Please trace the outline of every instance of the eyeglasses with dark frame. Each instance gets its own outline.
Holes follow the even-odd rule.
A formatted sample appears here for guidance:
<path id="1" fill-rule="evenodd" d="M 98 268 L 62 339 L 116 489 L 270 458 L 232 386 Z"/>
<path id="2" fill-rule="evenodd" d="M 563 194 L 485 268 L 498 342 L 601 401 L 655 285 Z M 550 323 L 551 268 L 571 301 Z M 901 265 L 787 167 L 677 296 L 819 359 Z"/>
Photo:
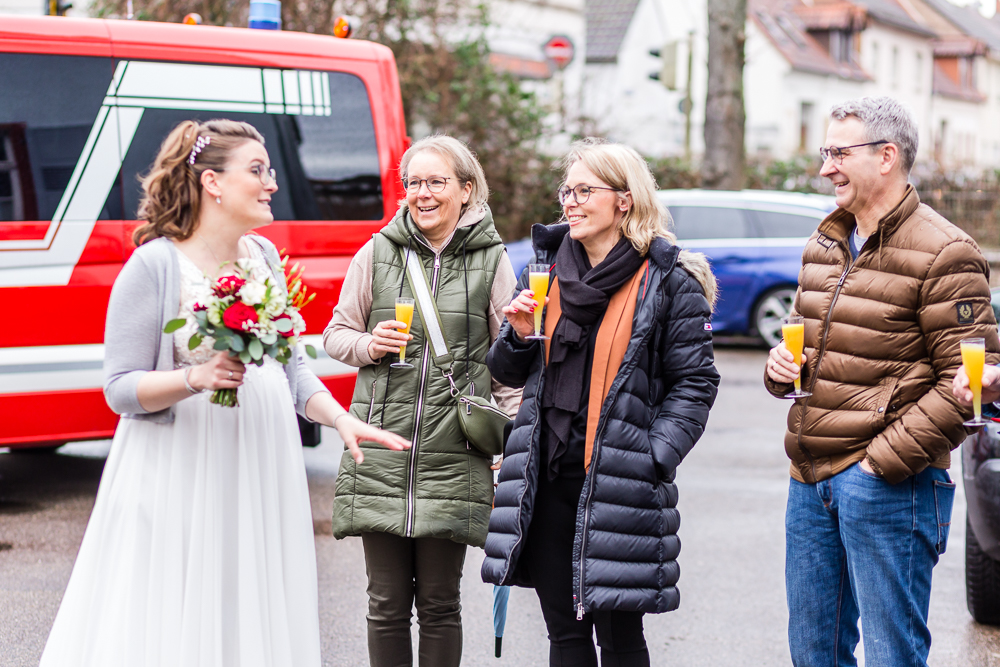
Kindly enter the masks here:
<path id="1" fill-rule="evenodd" d="M 586 203 L 594 190 L 607 190 L 615 192 L 621 192 L 621 190 L 614 188 L 598 186 L 592 186 L 584 184 L 580 184 L 572 188 L 566 185 L 561 186 L 557 192 L 559 203 L 566 206 L 571 196 L 577 204 L 581 205 Z"/>
<path id="2" fill-rule="evenodd" d="M 850 155 L 849 150 L 861 147 L 881 145 L 891 143 L 886 140 L 871 142 L 854 145 L 841 147 L 823 147 L 819 149 L 819 153 L 824 163 L 831 158 L 838 164 L 842 164 L 844 158 Z"/>
<path id="3" fill-rule="evenodd" d="M 452 178 L 448 177 L 433 176 L 425 179 L 411 178 L 406 178 L 402 179 L 403 188 L 408 192 L 419 192 L 421 185 L 425 183 L 430 193 L 437 194 L 443 192 L 446 187 L 448 182 Z"/>

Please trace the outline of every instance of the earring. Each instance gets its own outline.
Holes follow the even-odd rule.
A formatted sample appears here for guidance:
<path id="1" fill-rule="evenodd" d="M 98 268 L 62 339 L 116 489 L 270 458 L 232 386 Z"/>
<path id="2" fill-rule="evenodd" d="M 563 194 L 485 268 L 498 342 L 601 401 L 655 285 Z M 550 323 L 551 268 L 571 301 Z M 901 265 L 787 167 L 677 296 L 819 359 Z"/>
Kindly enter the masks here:
<path id="1" fill-rule="evenodd" d="M 221 204 L 221 196 L 217 196 L 216 198 L 216 202 L 219 204 Z"/>

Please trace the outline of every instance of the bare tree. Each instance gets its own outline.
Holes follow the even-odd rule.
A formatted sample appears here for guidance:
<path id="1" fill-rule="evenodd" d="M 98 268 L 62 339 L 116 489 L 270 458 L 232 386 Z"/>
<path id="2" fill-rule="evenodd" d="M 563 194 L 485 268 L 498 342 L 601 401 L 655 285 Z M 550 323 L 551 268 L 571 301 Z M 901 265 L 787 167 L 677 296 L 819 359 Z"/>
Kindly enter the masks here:
<path id="1" fill-rule="evenodd" d="M 743 189 L 745 181 L 745 113 L 743 91 L 744 51 L 746 15 L 746 0 L 707 0 L 708 12 L 708 77 L 704 131 L 705 151 L 702 167 L 702 186 L 706 188 L 734 190 Z"/>

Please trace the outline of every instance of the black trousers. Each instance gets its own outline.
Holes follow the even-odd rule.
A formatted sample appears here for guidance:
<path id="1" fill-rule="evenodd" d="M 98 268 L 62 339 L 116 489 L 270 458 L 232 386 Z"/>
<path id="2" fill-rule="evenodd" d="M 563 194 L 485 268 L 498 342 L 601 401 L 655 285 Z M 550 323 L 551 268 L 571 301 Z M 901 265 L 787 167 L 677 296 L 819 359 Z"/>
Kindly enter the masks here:
<path id="1" fill-rule="evenodd" d="M 415 603 L 419 627 L 419 667 L 456 667 L 460 664 L 463 644 L 460 596 L 460 584 L 467 547 L 449 540 L 432 538 L 406 538 L 384 533 L 362 533 L 368 579 L 369 610 L 367 615 L 369 658 L 371 667 L 411 667 L 413 663 L 410 627 L 413 607 Z"/>
<path id="2" fill-rule="evenodd" d="M 578 621 L 573 595 L 572 553 L 578 503 L 584 479 L 559 477 L 551 481 L 541 471 L 534 511 L 522 557 L 522 564 L 535 587 L 547 627 L 550 644 L 550 667 L 597 667 L 598 662 L 593 638 L 596 630 L 597 644 L 601 647 L 601 667 L 649 667 L 650 660 L 644 637 L 641 612 L 595 610 Z"/>

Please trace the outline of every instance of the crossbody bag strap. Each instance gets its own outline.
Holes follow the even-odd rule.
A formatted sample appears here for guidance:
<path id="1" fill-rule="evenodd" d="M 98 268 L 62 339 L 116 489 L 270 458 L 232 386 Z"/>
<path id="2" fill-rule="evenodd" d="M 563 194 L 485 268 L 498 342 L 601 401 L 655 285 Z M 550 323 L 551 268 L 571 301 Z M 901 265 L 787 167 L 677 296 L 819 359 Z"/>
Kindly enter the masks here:
<path id="1" fill-rule="evenodd" d="M 457 396 L 459 392 L 452 378 L 454 360 L 448 344 L 435 300 L 422 265 L 416 252 L 408 252 L 400 247 L 400 256 L 404 263 L 407 280 L 414 295 L 414 299 L 429 343 L 432 361 L 449 381 L 451 394 Z"/>

